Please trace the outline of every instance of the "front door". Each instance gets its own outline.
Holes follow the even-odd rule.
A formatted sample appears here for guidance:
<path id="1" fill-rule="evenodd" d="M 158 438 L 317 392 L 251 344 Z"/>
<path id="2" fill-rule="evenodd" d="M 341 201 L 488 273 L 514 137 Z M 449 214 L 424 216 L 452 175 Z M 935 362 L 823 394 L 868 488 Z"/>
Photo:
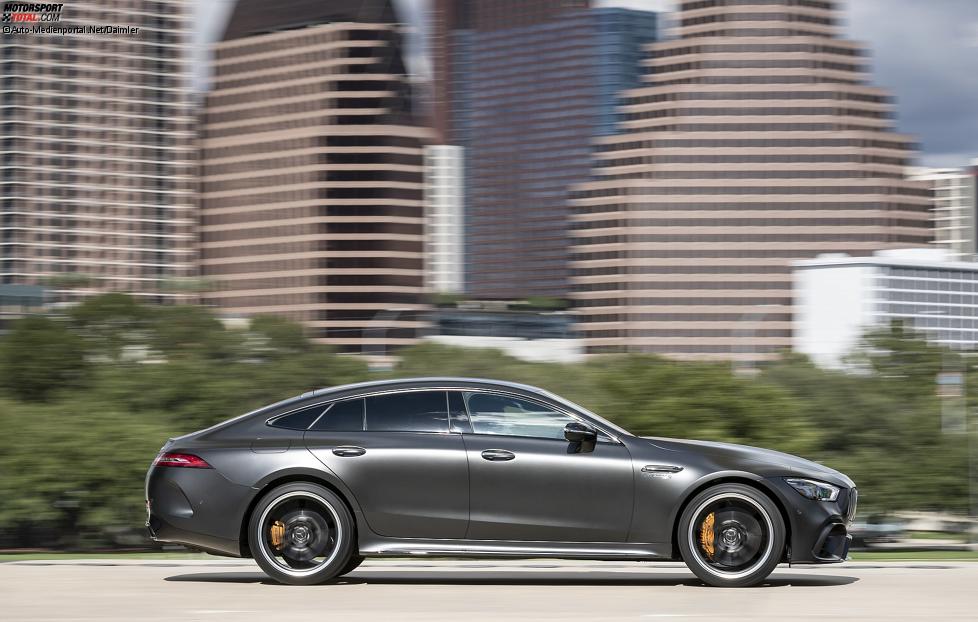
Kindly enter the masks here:
<path id="1" fill-rule="evenodd" d="M 463 436 L 469 461 L 471 509 L 467 538 L 481 540 L 549 541 L 554 542 L 624 542 L 627 537 L 633 509 L 633 475 L 630 455 L 625 446 L 601 434 L 592 451 L 577 451 L 581 448 L 565 440 L 563 431 L 566 424 L 576 419 L 545 404 L 505 394 L 469 392 L 463 394 L 471 428 Z"/>
<path id="2" fill-rule="evenodd" d="M 461 434 L 449 432 L 446 391 L 411 391 L 377 395 L 335 402 L 305 434 L 305 442 L 310 451 L 352 490 L 371 530 L 382 536 L 412 538 L 464 538 L 468 519 L 468 466 Z"/>

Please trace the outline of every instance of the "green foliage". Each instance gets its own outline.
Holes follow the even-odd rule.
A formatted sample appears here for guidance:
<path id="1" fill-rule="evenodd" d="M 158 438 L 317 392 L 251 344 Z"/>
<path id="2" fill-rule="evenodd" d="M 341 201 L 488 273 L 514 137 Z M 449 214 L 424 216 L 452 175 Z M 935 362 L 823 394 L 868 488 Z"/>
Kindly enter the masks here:
<path id="1" fill-rule="evenodd" d="M 257 338 L 262 340 L 263 351 L 269 356 L 279 358 L 311 351 L 312 343 L 307 339 L 301 326 L 280 317 L 268 315 L 260 315 L 252 318 L 249 329 Z"/>
<path id="2" fill-rule="evenodd" d="M 66 328 L 63 322 L 41 316 L 30 316 L 16 321 L 9 334 L 0 341 L 0 384 L 15 396 L 25 401 L 40 401 L 48 399 L 60 390 L 79 386 L 84 382 L 87 370 L 82 339 Z"/>
<path id="3" fill-rule="evenodd" d="M 18 321 L 0 342 L 0 424 L 5 433 L 0 436 L 0 545 L 79 547 L 120 543 L 125 533 L 138 540 L 143 518 L 142 483 L 147 464 L 166 438 L 189 432 L 306 390 L 380 377 L 355 358 L 341 356 L 307 338 L 300 326 L 276 317 L 255 317 L 247 329 L 226 328 L 209 309 L 191 306 L 149 307 L 121 294 L 91 298 L 60 317 L 34 316 Z M 898 326 L 871 335 L 857 359 L 858 373 L 821 370 L 803 357 L 789 355 L 752 379 L 732 376 L 728 365 L 671 361 L 651 356 L 600 357 L 572 365 L 523 362 L 491 349 L 458 349 L 426 342 L 400 351 L 401 361 L 390 377 L 445 375 L 492 378 L 537 385 L 566 397 L 637 434 L 725 441 L 770 447 L 812 458 L 850 474 L 860 486 L 862 507 L 872 511 L 912 508 L 963 511 L 967 508 L 967 436 L 941 433 L 935 374 L 949 366 L 968 370 L 967 386 L 978 387 L 978 370 L 969 369 L 968 360 L 924 342 Z M 969 402 L 970 409 L 978 408 L 978 393 Z"/>

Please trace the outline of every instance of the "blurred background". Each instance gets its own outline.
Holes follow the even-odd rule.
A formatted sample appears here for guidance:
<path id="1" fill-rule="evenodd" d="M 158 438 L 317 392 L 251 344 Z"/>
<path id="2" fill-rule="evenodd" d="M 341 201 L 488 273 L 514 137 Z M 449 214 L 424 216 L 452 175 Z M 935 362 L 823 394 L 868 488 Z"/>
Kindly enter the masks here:
<path id="1" fill-rule="evenodd" d="M 0 550 L 146 550 L 142 479 L 163 441 L 310 389 L 385 377 L 456 374 L 526 382 L 557 392 L 641 435 L 672 436 L 761 445 L 801 455 L 849 473 L 861 490 L 855 545 L 881 551 L 943 550 L 967 558 L 978 539 L 978 213 L 978 4 L 967 0 L 682 0 L 367 0 L 103 1 L 64 3 L 58 12 L 5 9 L 0 50 L 0 501 Z"/>

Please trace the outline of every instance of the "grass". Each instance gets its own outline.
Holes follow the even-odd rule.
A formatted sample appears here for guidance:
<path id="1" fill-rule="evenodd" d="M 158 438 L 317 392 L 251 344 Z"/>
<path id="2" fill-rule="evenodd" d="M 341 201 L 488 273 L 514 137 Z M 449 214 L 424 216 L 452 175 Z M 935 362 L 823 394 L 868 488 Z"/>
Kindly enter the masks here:
<path id="1" fill-rule="evenodd" d="M 970 536 L 966 533 L 940 532 L 934 531 L 911 531 L 906 534 L 907 539 L 928 540 L 945 540 L 961 542 L 967 542 Z"/>
<path id="2" fill-rule="evenodd" d="M 219 559 L 221 558 L 203 553 L 175 551 L 173 552 L 91 552 L 87 553 L 63 552 L 0 552 L 0 563 L 14 561 L 98 559 L 131 559 L 164 560 Z"/>
<path id="3" fill-rule="evenodd" d="M 978 561 L 978 551 L 861 551 L 851 552 L 852 561 Z"/>

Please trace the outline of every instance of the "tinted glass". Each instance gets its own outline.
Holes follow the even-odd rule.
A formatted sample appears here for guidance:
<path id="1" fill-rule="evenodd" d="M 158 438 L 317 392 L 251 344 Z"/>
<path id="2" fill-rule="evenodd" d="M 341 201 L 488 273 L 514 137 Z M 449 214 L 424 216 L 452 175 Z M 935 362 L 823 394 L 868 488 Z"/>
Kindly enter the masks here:
<path id="1" fill-rule="evenodd" d="M 464 433 L 471 433 L 472 430 L 466 410 L 463 395 L 460 391 L 449 391 L 448 396 L 450 427 L 451 432 Z"/>
<path id="2" fill-rule="evenodd" d="M 329 409 L 315 424 L 312 429 L 318 431 L 362 431 L 364 418 L 364 402 L 363 398 L 335 402 Z"/>
<path id="3" fill-rule="evenodd" d="M 542 404 L 505 395 L 484 393 L 467 393 L 466 398 L 472 430 L 477 434 L 486 434 L 529 437 L 564 440 L 564 427 L 575 419 Z"/>
<path id="4" fill-rule="evenodd" d="M 366 398 L 366 430 L 371 431 L 422 432 L 448 432 L 447 400 L 446 391 L 422 391 L 373 396 Z"/>
<path id="5" fill-rule="evenodd" d="M 323 404 L 320 404 L 277 418 L 270 422 L 269 425 L 280 428 L 284 428 L 298 430 L 306 430 L 327 407 Z"/>

